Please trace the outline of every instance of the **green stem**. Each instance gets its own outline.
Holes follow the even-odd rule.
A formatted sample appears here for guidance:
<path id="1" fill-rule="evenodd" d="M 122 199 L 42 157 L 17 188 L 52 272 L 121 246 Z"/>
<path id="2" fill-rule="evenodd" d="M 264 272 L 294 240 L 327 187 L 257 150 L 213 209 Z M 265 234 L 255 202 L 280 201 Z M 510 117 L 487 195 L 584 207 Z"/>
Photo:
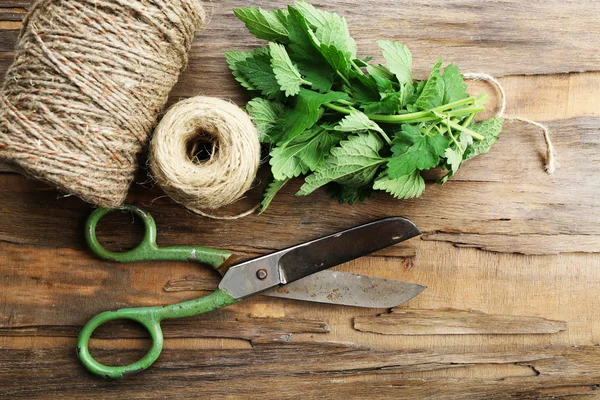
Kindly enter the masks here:
<path id="1" fill-rule="evenodd" d="M 300 82 L 305 85 L 310 86 L 314 85 L 310 82 L 303 79 L 302 78 Z"/>
<path id="2" fill-rule="evenodd" d="M 469 114 L 478 113 L 484 111 L 485 107 L 466 107 L 468 108 L 463 108 L 455 110 L 448 111 L 443 114 L 447 115 L 451 117 L 456 116 L 464 116 L 465 114 Z"/>
<path id="3" fill-rule="evenodd" d="M 448 127 L 465 133 L 471 136 L 475 139 L 480 141 L 486 139 L 482 135 L 474 131 L 462 126 L 459 124 L 450 120 L 442 119 L 442 123 L 446 124 Z"/>
<path id="4" fill-rule="evenodd" d="M 336 104 L 337 103 L 350 106 L 354 106 L 355 103 L 347 100 L 339 99 L 341 100 L 336 100 Z"/>
<path id="5" fill-rule="evenodd" d="M 439 112 L 454 108 L 455 107 L 467 104 L 469 104 L 475 101 L 475 97 L 470 97 L 459 100 L 439 106 L 428 111 L 435 112 Z"/>
<path id="6" fill-rule="evenodd" d="M 387 134 L 381 129 L 382 130 L 377 130 L 387 143 L 387 144 L 391 146 L 392 142 Z"/>
<path id="7" fill-rule="evenodd" d="M 433 125 L 440 135 L 445 135 L 449 130 L 447 126 L 441 126 L 437 124 Z"/>
<path id="8" fill-rule="evenodd" d="M 469 97 L 428 110 L 398 115 L 366 115 L 372 120 L 377 122 L 394 123 L 405 123 L 424 122 L 434 120 L 437 118 L 431 118 L 431 114 L 438 113 L 459 106 L 470 103 L 474 101 L 474 97 Z M 467 114 L 478 111 L 483 111 L 482 107 L 471 107 L 462 109 L 450 111 L 451 116 L 457 116 Z M 337 106 L 330 103 L 325 103 L 324 106 L 344 114 L 350 114 L 352 110 Z"/>
<path id="9" fill-rule="evenodd" d="M 470 115 L 463 121 L 461 125 L 466 128 L 469 126 L 474 119 L 477 114 L 479 113 L 475 112 Z"/>
<path id="10" fill-rule="evenodd" d="M 351 114 L 351 112 L 352 110 L 330 103 L 324 103 L 323 106 L 347 115 Z"/>
<path id="11" fill-rule="evenodd" d="M 350 87 L 351 87 L 351 85 L 347 78 L 338 70 L 336 70 L 337 75 Z"/>
<path id="12" fill-rule="evenodd" d="M 350 60 L 350 62 L 352 66 L 356 71 L 358 73 L 364 76 L 364 73 L 360 68 L 354 61 L 355 60 Z"/>
<path id="13" fill-rule="evenodd" d="M 448 132 L 447 132 L 451 139 L 461 151 L 461 152 L 463 151 L 462 147 L 457 141 L 453 134 L 449 124 L 451 122 L 448 116 L 446 119 L 446 120 Z"/>
<path id="14" fill-rule="evenodd" d="M 350 114 L 351 110 L 349 110 L 343 107 L 337 106 L 333 104 L 329 103 L 327 103 L 323 104 L 327 107 L 345 114 Z M 381 130 L 377 130 L 388 144 L 390 146 L 392 142 L 385 132 L 384 132 L 382 128 Z"/>

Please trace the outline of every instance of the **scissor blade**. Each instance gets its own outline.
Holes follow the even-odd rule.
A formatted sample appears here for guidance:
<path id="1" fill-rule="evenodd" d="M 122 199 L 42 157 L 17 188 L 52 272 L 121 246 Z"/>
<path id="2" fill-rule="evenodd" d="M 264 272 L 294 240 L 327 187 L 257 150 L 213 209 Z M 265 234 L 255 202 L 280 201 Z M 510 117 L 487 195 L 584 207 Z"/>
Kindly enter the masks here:
<path id="1" fill-rule="evenodd" d="M 411 238 L 421 233 L 411 221 L 400 217 L 392 217 L 362 225 L 294 247 L 281 256 L 279 263 L 280 273 L 282 277 L 282 283 L 289 283 L 318 272 L 369 254 Z"/>
<path id="2" fill-rule="evenodd" d="M 427 287 L 417 284 L 369 276 L 360 275 L 337 271 L 326 270 L 308 276 L 289 284 L 272 289 L 261 294 L 269 296 L 315 302 L 371 308 L 390 308 L 405 303 L 422 292 Z"/>
<path id="3" fill-rule="evenodd" d="M 290 283 L 305 277 L 398 243 L 420 234 L 418 228 L 409 220 L 399 217 L 391 217 L 359 226 L 334 234 L 235 265 L 228 269 L 218 287 L 226 291 L 237 299 L 243 299 L 276 287 Z"/>

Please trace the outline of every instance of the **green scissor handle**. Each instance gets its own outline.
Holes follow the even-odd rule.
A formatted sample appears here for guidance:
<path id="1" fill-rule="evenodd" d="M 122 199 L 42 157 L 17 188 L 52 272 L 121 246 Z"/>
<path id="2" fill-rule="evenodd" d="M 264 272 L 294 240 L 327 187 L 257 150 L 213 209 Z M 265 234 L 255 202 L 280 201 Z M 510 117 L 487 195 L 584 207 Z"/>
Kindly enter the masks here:
<path id="1" fill-rule="evenodd" d="M 102 377 L 115 378 L 122 378 L 127 375 L 141 371 L 152 365 L 160 355 L 163 345 L 163 335 L 160 323 L 164 320 L 195 316 L 234 304 L 239 301 L 226 291 L 218 289 L 216 291 L 205 297 L 167 306 L 129 308 L 100 313 L 89 321 L 81 331 L 78 339 L 77 350 L 78 356 L 86 368 L 91 372 Z M 94 330 L 106 322 L 120 319 L 126 319 L 134 321 L 145 327 L 151 335 L 152 346 L 145 356 L 133 363 L 125 366 L 109 366 L 102 364 L 94 359 L 89 352 L 89 340 Z"/>
<path id="2" fill-rule="evenodd" d="M 78 356 L 86 368 L 95 374 L 112 378 L 119 378 L 148 368 L 160 355 L 163 345 L 163 336 L 160 324 L 162 320 L 195 316 L 239 302 L 226 291 L 218 289 L 210 295 L 197 299 L 167 306 L 132 308 L 104 312 L 91 319 L 84 327 L 80 333 L 77 347 Z M 86 240 L 92 252 L 103 259 L 121 262 L 151 261 L 155 260 L 190 261 L 196 261 L 207 264 L 217 269 L 231 259 L 232 254 L 227 251 L 196 246 L 180 246 L 158 247 L 156 243 L 157 229 L 154 220 L 150 214 L 135 206 L 129 205 L 115 209 L 99 208 L 92 212 L 86 223 L 85 234 Z M 152 346 L 145 356 L 136 362 L 129 365 L 116 367 L 103 365 L 94 359 L 89 353 L 89 340 L 93 332 L 101 325 L 109 321 L 126 319 L 135 321 L 145 327 L 151 335 Z M 98 241 L 96 235 L 96 227 L 101 218 L 115 210 L 131 211 L 142 220 L 145 226 L 145 233 L 143 239 L 134 249 L 123 252 L 113 252 L 105 249 Z"/>
<path id="3" fill-rule="evenodd" d="M 156 243 L 157 231 L 156 225 L 152 216 L 147 212 L 135 206 L 129 205 L 114 209 L 99 208 L 92 212 L 86 222 L 85 233 L 86 240 L 91 251 L 99 257 L 108 260 L 120 262 L 129 262 L 163 260 L 178 261 L 196 261 L 210 265 L 214 268 L 217 268 L 227 261 L 233 254 L 223 250 L 213 249 L 197 246 L 180 246 L 158 247 Z M 113 252 L 105 249 L 99 242 L 96 236 L 96 227 L 99 221 L 107 214 L 116 210 L 131 211 L 142 220 L 145 226 L 145 233 L 143 239 L 135 248 L 128 251 L 120 252 Z"/>

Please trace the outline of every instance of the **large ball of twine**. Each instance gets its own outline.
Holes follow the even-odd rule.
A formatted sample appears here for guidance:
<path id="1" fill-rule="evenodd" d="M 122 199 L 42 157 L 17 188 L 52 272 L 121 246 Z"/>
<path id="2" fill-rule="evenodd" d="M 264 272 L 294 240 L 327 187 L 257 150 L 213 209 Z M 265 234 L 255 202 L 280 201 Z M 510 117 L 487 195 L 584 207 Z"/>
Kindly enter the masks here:
<path id="1" fill-rule="evenodd" d="M 145 144 L 172 87 L 185 67 L 195 31 L 204 22 L 205 14 L 198 0 L 40 0 L 33 5 L 25 21 L 16 49 L 15 59 L 8 71 L 0 95 L 0 158 L 17 164 L 29 174 L 96 205 L 111 207 L 120 205 L 124 199 L 138 164 L 136 156 Z"/>
<path id="2" fill-rule="evenodd" d="M 155 130 L 151 143 L 148 161 L 152 173 L 157 183 L 170 197 L 190 210 L 205 216 L 216 217 L 205 212 L 228 205 L 236 201 L 251 187 L 259 166 L 260 158 L 260 145 L 257 131 L 247 114 L 234 104 L 217 98 L 198 96 L 180 102 L 171 107 L 164 116 Z M 208 144 L 210 156 L 206 161 L 195 158 L 190 145 L 199 141 Z"/>

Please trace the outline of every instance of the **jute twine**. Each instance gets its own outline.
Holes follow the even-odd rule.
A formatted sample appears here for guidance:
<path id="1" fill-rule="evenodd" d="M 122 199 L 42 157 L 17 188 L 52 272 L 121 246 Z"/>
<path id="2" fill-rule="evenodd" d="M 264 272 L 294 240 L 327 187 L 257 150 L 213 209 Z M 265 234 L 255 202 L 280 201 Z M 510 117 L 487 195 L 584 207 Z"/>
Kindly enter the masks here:
<path id="1" fill-rule="evenodd" d="M 198 0 L 39 0 L 34 4 L 25 20 L 16 49 L 15 59 L 8 71 L 0 96 L 0 158 L 17 164 L 29 174 L 96 205 L 114 208 L 123 202 L 137 166 L 136 154 L 142 149 L 172 87 L 187 64 L 188 53 L 195 31 L 205 21 L 205 13 Z"/>
<path id="2" fill-rule="evenodd" d="M 556 152 L 550 136 L 549 129 L 544 125 L 540 123 L 523 117 L 515 116 L 505 116 L 506 105 L 507 103 L 505 90 L 498 80 L 486 73 L 468 73 L 464 74 L 465 79 L 488 82 L 496 89 L 499 94 L 500 100 L 500 107 L 496 114 L 496 117 L 501 117 L 507 120 L 514 120 L 523 122 L 534 125 L 540 129 L 543 135 L 546 145 L 546 152 L 545 169 L 548 174 L 554 173 L 558 164 L 556 160 Z"/>
<path id="3" fill-rule="evenodd" d="M 240 198 L 251 187 L 259 166 L 260 158 L 260 146 L 258 133 L 248 115 L 234 104 L 217 98 L 199 96 L 179 102 L 169 109 L 156 128 L 151 142 L 148 162 L 154 178 L 161 188 L 174 200 L 195 213 L 217 219 L 236 219 L 252 213 L 256 208 L 235 216 L 218 216 L 205 212 L 231 204 Z M 203 161 L 193 157 L 190 144 L 196 141 L 209 142 L 211 150 L 208 160 Z"/>

